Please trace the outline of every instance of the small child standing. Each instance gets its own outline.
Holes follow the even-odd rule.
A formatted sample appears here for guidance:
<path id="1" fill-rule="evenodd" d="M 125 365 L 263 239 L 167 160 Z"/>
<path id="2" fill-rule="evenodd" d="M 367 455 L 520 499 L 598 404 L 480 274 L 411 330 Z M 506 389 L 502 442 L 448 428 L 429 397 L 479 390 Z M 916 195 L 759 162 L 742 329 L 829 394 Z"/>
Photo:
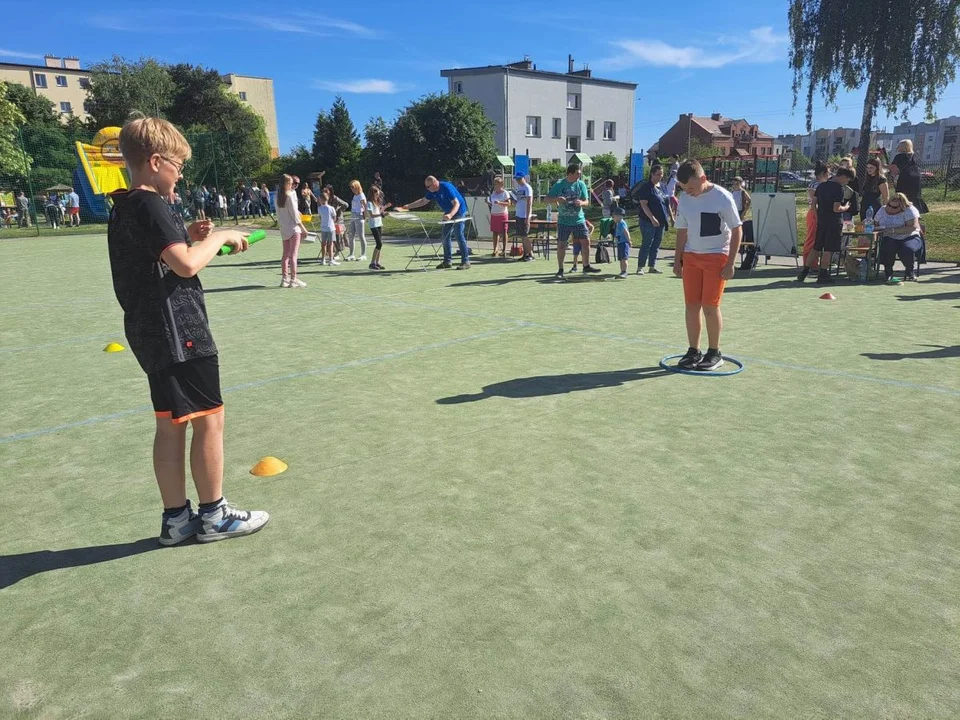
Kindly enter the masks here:
<path id="1" fill-rule="evenodd" d="M 156 418 L 153 465 L 164 508 L 159 543 L 172 546 L 194 536 L 203 543 L 251 534 L 268 524 L 267 512 L 237 510 L 222 495 L 224 414 L 220 388 L 218 354 L 209 326 L 202 287 L 197 275 L 225 245 L 240 253 L 248 248 L 246 237 L 237 231 L 213 231 L 211 221 L 195 222 L 188 229 L 166 203 L 181 176 L 184 162 L 192 156 L 188 142 L 172 124 L 156 117 L 129 120 L 120 132 L 119 146 L 129 173 L 131 189 L 111 193 L 113 203 L 108 226 L 108 247 L 114 291 L 123 310 L 126 340 L 147 377 Z M 193 511 L 185 486 L 185 455 L 187 422 L 193 425 L 190 467 L 198 495 L 199 515 Z"/>
<path id="2" fill-rule="evenodd" d="M 358 180 L 352 180 L 349 186 L 354 195 L 351 202 L 351 218 L 347 230 L 347 238 L 350 254 L 348 259 L 354 258 L 355 240 L 359 235 L 361 246 L 361 252 L 360 261 L 367 260 L 366 252 L 367 244 L 365 233 L 365 221 L 367 214 L 367 199 L 363 192 L 362 186 Z"/>
<path id="3" fill-rule="evenodd" d="M 631 240 L 627 224 L 625 218 L 625 212 L 619 205 L 614 204 L 611 210 L 613 219 L 615 224 L 614 235 L 616 246 L 617 259 L 619 260 L 621 272 L 618 277 L 625 280 L 628 276 L 627 266 L 630 255 Z"/>
<path id="4" fill-rule="evenodd" d="M 318 214 L 321 221 L 320 235 L 321 239 L 321 263 L 331 267 L 341 264 L 334 258 L 334 251 L 336 227 L 336 212 L 329 202 L 329 194 L 327 190 L 323 190 L 319 197 Z"/>
<path id="5" fill-rule="evenodd" d="M 507 256 L 507 232 L 509 221 L 509 207 L 511 203 L 510 196 L 504 189 L 504 182 L 502 178 L 498 177 L 493 180 L 493 191 L 488 198 L 488 203 L 491 209 L 490 225 L 493 238 L 493 257 L 497 257 L 498 241 L 502 239 L 502 249 L 500 253 L 501 258 Z"/>
<path id="6" fill-rule="evenodd" d="M 382 249 L 382 236 L 383 218 L 385 207 L 383 203 L 383 197 L 381 189 L 375 184 L 370 191 L 370 197 L 367 203 L 367 208 L 370 219 L 370 227 L 375 243 L 375 248 L 369 268 L 375 270 L 382 270 L 386 269 L 379 263 Z"/>

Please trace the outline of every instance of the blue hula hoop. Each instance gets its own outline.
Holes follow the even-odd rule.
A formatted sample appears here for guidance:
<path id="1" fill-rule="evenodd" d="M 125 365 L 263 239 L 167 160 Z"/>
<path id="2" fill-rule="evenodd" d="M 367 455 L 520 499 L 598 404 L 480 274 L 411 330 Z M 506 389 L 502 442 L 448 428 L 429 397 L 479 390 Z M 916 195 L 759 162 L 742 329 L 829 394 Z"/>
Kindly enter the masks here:
<path id="1" fill-rule="evenodd" d="M 730 370 L 717 372 L 690 370 L 680 368 L 674 365 L 667 364 L 667 361 L 674 359 L 683 357 L 683 354 L 675 354 L 663 358 L 659 363 L 660 367 L 668 371 L 680 374 L 685 374 L 697 376 L 714 377 L 722 377 L 735 375 L 743 372 L 744 368 L 743 363 L 733 357 L 723 356 L 723 359 L 727 362 L 733 363 L 737 368 Z"/>

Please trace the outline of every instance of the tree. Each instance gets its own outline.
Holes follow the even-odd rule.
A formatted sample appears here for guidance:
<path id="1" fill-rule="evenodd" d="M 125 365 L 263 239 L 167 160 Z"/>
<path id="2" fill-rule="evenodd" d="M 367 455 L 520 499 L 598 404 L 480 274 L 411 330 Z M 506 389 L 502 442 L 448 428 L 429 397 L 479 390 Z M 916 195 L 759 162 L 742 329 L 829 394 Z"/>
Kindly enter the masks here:
<path id="1" fill-rule="evenodd" d="M 838 89 L 854 90 L 866 86 L 857 162 L 858 176 L 862 180 L 868 158 L 873 117 L 878 108 L 884 108 L 891 116 L 923 102 L 928 117 L 932 116 L 934 104 L 947 85 L 954 80 L 960 52 L 960 0 L 915 0 L 905 3 L 900 0 L 791 0 L 789 11 L 791 46 L 790 65 L 793 70 L 794 107 L 806 81 L 806 123 L 808 132 L 812 130 L 814 96 L 819 92 L 830 105 L 835 105 Z"/>
<path id="2" fill-rule="evenodd" d="M 176 90 L 174 82 L 165 66 L 150 57 L 131 62 L 115 54 L 111 60 L 91 65 L 90 86 L 88 97 L 88 111 L 97 127 L 121 126 L 132 111 L 139 111 L 152 116 L 164 116 L 171 106 Z"/>
<path id="3" fill-rule="evenodd" d="M 25 121 L 24 115 L 12 101 L 7 97 L 7 83 L 0 83 L 0 138 L 0 175 L 24 175 L 29 171 L 30 158 L 25 156 L 19 142 L 18 129 Z"/>
<path id="4" fill-rule="evenodd" d="M 290 152 L 273 159 L 257 174 L 272 185 L 284 174 L 296 175 L 302 179 L 314 171 L 314 163 L 310 151 L 301 143 L 292 148 Z"/>
<path id="5" fill-rule="evenodd" d="M 364 176 L 369 179 L 373 177 L 373 172 L 390 173 L 393 169 L 393 162 L 390 141 L 391 126 L 380 116 L 369 121 L 364 129 L 365 144 L 362 155 L 362 165 Z"/>
<path id="6" fill-rule="evenodd" d="M 701 160 L 708 159 L 719 156 L 723 154 L 720 148 L 716 146 L 706 144 L 695 138 L 690 141 L 686 158 Z"/>
<path id="7" fill-rule="evenodd" d="M 361 148 L 360 139 L 345 103 L 341 97 L 337 95 L 329 113 L 321 110 L 316 121 L 312 158 L 318 169 L 326 171 L 325 182 L 331 183 L 339 191 L 351 180 L 355 178 L 360 169 Z"/>
<path id="8" fill-rule="evenodd" d="M 621 162 L 611 153 L 605 153 L 592 157 L 593 162 L 591 172 L 592 177 L 597 180 L 615 179 L 619 173 Z"/>
<path id="9" fill-rule="evenodd" d="M 60 124 L 59 114 L 55 109 L 54 103 L 46 97 L 38 94 L 30 88 L 16 83 L 10 83 L 6 86 L 5 94 L 7 99 L 13 103 L 24 117 L 24 122 L 31 125 L 56 126 Z"/>
<path id="10" fill-rule="evenodd" d="M 426 96 L 405 107 L 390 131 L 390 144 L 394 161 L 394 176 L 401 178 L 404 192 L 422 192 L 424 176 L 433 175 L 442 178 L 474 177 L 483 174 L 490 166 L 496 154 L 493 138 L 493 124 L 484 114 L 482 105 L 463 96 L 444 94 Z"/>
<path id="11" fill-rule="evenodd" d="M 814 165 L 813 161 L 802 153 L 794 151 L 789 154 L 790 160 L 790 165 L 789 169 L 795 171 L 804 171 L 812 169 Z"/>
<path id="12" fill-rule="evenodd" d="M 566 172 L 566 166 L 559 163 L 545 162 L 532 167 L 530 172 L 532 180 L 538 185 L 541 180 L 550 185 L 557 180 L 565 176 Z"/>

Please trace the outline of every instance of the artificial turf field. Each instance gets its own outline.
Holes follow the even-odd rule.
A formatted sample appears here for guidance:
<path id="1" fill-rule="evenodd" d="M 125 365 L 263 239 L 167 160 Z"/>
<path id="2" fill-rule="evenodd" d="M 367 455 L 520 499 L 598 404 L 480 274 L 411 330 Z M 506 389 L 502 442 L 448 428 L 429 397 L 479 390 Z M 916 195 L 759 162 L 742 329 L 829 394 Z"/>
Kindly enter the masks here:
<path id="1" fill-rule="evenodd" d="M 132 353 L 105 354 L 106 342 L 123 342 L 121 313 L 113 295 L 103 235 L 0 242 L 2 417 L 0 441 L 0 717 L 616 717 L 949 718 L 960 705 L 960 271 L 951 268 L 899 287 L 837 284 L 834 303 L 817 299 L 823 289 L 791 284 L 792 267 L 766 267 L 728 284 L 724 352 L 745 362 L 746 372 L 722 379 L 660 373 L 657 361 L 685 349 L 681 282 L 666 275 L 548 284 L 554 261 L 522 264 L 480 259 L 470 271 L 369 273 L 360 263 L 331 268 L 300 266 L 306 290 L 280 290 L 275 236 L 237 258 L 218 258 L 202 273 L 227 403 L 225 494 L 241 507 L 267 509 L 272 518 L 261 534 L 235 541 L 159 549 L 160 504 L 151 469 L 152 416 L 147 385 Z M 253 478 L 247 470 L 266 454 L 286 460 L 290 470 L 274 478 Z M 407 248 L 387 245 L 382 263 L 400 270 Z"/>

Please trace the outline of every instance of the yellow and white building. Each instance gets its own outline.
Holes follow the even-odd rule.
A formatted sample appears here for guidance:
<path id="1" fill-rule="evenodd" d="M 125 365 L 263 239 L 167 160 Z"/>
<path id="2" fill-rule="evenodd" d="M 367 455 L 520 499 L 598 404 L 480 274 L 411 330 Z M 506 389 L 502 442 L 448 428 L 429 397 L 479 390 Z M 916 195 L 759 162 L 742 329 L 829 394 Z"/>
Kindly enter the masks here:
<path id="1" fill-rule="evenodd" d="M 47 55 L 43 65 L 0 62 L 0 81 L 19 84 L 30 88 L 40 95 L 49 98 L 64 119 L 73 115 L 85 120 L 89 117 L 86 107 L 88 90 L 90 85 L 90 71 L 82 68 L 78 58 Z M 232 94 L 236 95 L 264 120 L 272 157 L 279 155 L 279 136 L 273 83 L 272 79 L 240 75 L 232 73 L 221 76 L 224 83 Z"/>

